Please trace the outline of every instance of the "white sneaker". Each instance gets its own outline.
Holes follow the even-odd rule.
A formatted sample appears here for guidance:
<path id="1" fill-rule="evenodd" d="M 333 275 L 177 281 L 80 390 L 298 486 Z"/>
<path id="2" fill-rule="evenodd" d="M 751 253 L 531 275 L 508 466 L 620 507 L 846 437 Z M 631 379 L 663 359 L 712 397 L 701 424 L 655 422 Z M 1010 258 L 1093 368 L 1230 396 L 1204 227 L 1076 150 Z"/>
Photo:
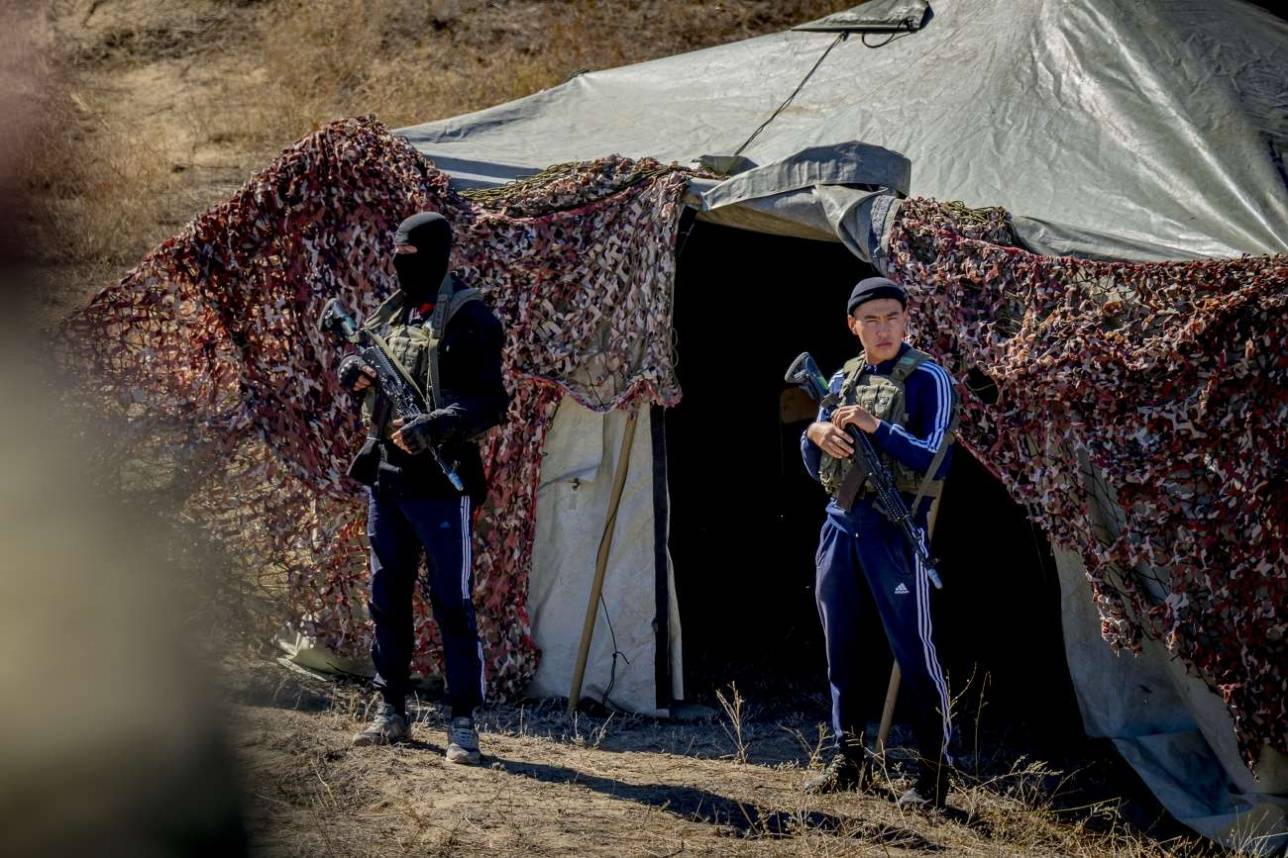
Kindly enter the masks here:
<path id="1" fill-rule="evenodd" d="M 445 756 L 447 762 L 469 765 L 475 765 L 480 762 L 479 739 L 472 717 L 468 716 L 459 716 L 452 719 L 448 731 L 448 743 Z"/>
<path id="2" fill-rule="evenodd" d="M 408 741 L 411 737 L 410 727 L 405 716 L 399 714 L 391 703 L 381 703 L 369 725 L 360 732 L 354 735 L 351 742 L 353 746 L 366 746 L 391 744 Z"/>

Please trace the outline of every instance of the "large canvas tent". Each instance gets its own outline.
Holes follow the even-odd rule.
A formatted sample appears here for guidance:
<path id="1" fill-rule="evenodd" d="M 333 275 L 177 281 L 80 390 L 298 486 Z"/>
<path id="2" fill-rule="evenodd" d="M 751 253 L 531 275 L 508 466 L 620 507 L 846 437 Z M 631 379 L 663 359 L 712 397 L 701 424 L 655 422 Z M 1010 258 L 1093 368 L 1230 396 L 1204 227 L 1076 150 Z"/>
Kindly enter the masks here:
<path id="1" fill-rule="evenodd" d="M 1139 3 L 1123 0 L 1009 3 L 875 1 L 796 30 L 628 67 L 580 75 L 557 87 L 496 108 L 398 131 L 463 188 L 495 187 L 554 164 L 618 154 L 671 161 L 708 170 L 690 183 L 686 200 L 702 221 L 795 239 L 839 242 L 862 263 L 884 268 L 889 214 L 904 194 L 1007 208 L 1021 244 L 1037 253 L 1101 259 L 1168 260 L 1288 253 L 1288 24 L 1240 2 Z M 676 579 L 687 574 L 668 557 L 669 497 L 665 421 L 659 409 L 642 411 L 632 445 L 623 448 L 626 415 L 592 413 L 567 400 L 546 440 L 529 601 L 535 639 L 545 654 L 533 693 L 566 695 L 603 519 L 577 512 L 604 509 L 619 456 L 631 458 L 606 579 L 600 622 L 584 692 L 639 711 L 660 711 L 684 695 Z M 1105 644 L 1079 556 L 1056 544 L 1064 650 L 1086 732 L 1109 738 L 1174 815 L 1205 834 L 1229 840 L 1249 831 L 1266 835 L 1261 847 L 1284 841 L 1288 759 L 1267 749 L 1252 776 L 1240 757 L 1222 700 L 1151 641 L 1138 656 L 1115 656 Z M 1092 491 L 1087 513 L 1112 531 L 1116 520 L 1113 497 Z M 803 245 L 778 245 L 808 269 L 813 252 Z M 738 246 L 716 230 L 709 241 Z"/>

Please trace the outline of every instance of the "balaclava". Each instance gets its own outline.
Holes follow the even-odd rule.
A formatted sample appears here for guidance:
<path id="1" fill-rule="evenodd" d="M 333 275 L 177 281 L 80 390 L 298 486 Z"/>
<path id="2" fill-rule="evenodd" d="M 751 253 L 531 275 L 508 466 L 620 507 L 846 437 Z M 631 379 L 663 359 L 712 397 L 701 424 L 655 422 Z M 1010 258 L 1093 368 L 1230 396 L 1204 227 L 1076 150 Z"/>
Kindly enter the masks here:
<path id="1" fill-rule="evenodd" d="M 409 244 L 418 248 L 416 253 L 395 254 L 393 261 L 401 290 L 410 302 L 418 305 L 434 300 L 440 285 L 448 270 L 452 238 L 450 223 L 441 215 L 435 212 L 420 212 L 404 220 L 399 226 L 395 236 L 395 244 Z"/>

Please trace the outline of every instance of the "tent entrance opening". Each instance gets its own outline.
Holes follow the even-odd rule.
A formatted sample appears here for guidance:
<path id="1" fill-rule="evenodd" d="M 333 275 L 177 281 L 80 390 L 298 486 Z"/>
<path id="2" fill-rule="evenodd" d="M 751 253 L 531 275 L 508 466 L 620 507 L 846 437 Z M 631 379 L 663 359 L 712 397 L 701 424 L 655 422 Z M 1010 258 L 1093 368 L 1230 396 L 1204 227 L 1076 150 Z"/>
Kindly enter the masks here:
<path id="1" fill-rule="evenodd" d="M 814 593 L 814 554 L 826 500 L 821 488 L 806 475 L 800 460 L 799 437 L 811 417 L 781 380 L 788 364 L 801 351 L 811 351 L 824 371 L 830 374 L 857 350 L 844 321 L 844 304 L 854 282 L 875 272 L 839 244 L 758 234 L 698 222 L 684 244 L 677 269 L 675 324 L 682 403 L 665 413 L 671 551 L 682 623 L 686 690 L 690 700 L 709 701 L 713 691 L 735 681 L 742 692 L 763 699 L 790 698 L 826 712 L 826 665 Z M 936 601 L 935 624 L 939 652 L 957 692 L 974 680 L 958 707 L 980 711 L 978 693 L 982 690 L 988 717 L 1057 741 L 1081 734 L 1061 641 L 1058 582 L 1047 542 L 992 475 L 960 448 L 945 488 L 934 547 L 947 588 Z M 878 716 L 892 662 L 876 614 L 865 628 L 865 661 L 871 665 L 873 719 Z"/>

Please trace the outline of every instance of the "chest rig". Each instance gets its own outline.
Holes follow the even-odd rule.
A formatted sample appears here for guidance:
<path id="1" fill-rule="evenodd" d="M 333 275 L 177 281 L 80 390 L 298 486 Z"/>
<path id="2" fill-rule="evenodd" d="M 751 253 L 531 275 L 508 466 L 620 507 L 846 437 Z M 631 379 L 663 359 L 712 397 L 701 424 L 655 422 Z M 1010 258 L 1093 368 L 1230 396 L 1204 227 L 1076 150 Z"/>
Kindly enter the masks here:
<path id="1" fill-rule="evenodd" d="M 364 329 L 383 337 L 388 353 L 404 375 L 413 381 L 424 399 L 427 411 L 437 408 L 442 388 L 439 370 L 440 348 L 446 326 L 461 308 L 471 301 L 482 300 L 478 289 L 457 289 L 454 279 L 448 274 L 439 288 L 434 310 L 428 319 L 410 322 L 400 294 L 396 293 L 380 305 L 363 325 Z M 386 405 L 373 389 L 364 402 L 364 415 L 370 427 L 369 437 L 387 437 L 391 434 Z"/>
<path id="2" fill-rule="evenodd" d="M 865 371 L 867 364 L 865 355 L 852 359 L 843 366 L 844 379 L 836 405 L 859 405 L 880 421 L 907 428 L 906 379 L 923 363 L 931 359 L 928 355 L 910 347 L 899 357 L 888 377 Z M 911 469 L 884 453 L 880 453 L 881 459 L 893 477 L 898 491 L 921 496 L 938 497 L 942 488 L 942 480 L 932 479 Z M 820 464 L 820 481 L 830 496 L 837 497 L 846 478 L 855 465 L 851 459 L 837 459 L 823 452 Z M 951 441 L 956 419 L 940 445 L 944 449 Z M 937 470 L 942 457 L 937 454 L 930 470 Z"/>

